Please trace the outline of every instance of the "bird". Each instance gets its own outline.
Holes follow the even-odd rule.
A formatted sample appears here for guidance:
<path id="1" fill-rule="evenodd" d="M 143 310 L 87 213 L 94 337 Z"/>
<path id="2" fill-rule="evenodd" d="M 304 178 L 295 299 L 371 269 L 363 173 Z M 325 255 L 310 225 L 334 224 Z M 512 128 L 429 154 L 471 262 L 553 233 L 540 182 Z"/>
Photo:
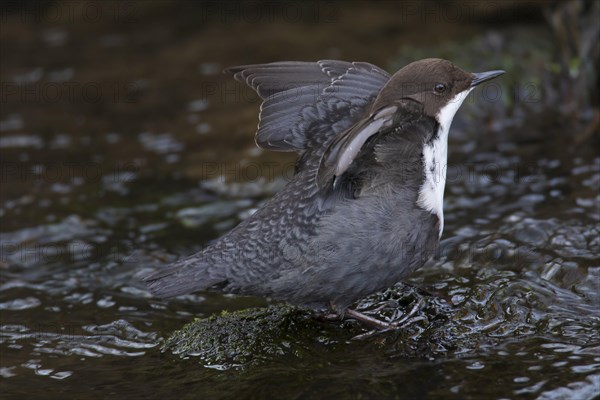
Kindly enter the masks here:
<path id="1" fill-rule="evenodd" d="M 231 293 L 260 296 L 300 306 L 342 318 L 347 317 L 370 323 L 372 318 L 349 307 L 358 300 L 396 284 L 422 266 L 438 248 L 444 225 L 443 203 L 448 136 L 453 118 L 467 96 L 475 87 L 504 73 L 501 69 L 479 73 L 466 72 L 447 59 L 429 58 L 410 63 L 391 75 L 371 63 L 324 60 L 314 62 L 290 61 L 238 66 L 225 69 L 237 80 L 250 86 L 262 100 L 255 142 L 262 149 L 298 153 L 295 173 L 285 187 L 249 217 L 201 251 L 159 269 L 144 279 L 154 296 L 166 298 L 208 289 Z"/>

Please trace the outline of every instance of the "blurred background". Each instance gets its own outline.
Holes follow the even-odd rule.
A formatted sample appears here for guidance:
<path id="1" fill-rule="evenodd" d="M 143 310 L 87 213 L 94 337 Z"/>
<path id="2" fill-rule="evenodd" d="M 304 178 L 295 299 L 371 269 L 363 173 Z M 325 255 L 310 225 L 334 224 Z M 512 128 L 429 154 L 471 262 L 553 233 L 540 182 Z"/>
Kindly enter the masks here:
<path id="1" fill-rule="evenodd" d="M 275 386 L 284 397 L 344 397 L 535 398 L 592 398 L 600 392 L 600 217 L 599 98 L 598 93 L 600 1 L 249 1 L 147 1 L 4 1 L 0 6 L 0 380 L 0 390 L 6 398 L 121 395 L 156 397 L 192 394 L 211 398 L 272 397 Z M 447 58 L 469 71 L 506 70 L 506 75 L 471 94 L 455 119 L 450 140 L 445 206 L 446 224 L 440 257 L 410 279 L 410 283 L 437 293 L 453 307 L 446 325 L 421 324 L 384 344 L 296 338 L 307 352 L 273 352 L 257 367 L 239 370 L 233 362 L 216 364 L 196 356 L 184 360 L 159 350 L 162 339 L 194 318 L 267 303 L 261 299 L 204 293 L 163 301 L 152 299 L 139 278 L 183 255 L 194 253 L 248 216 L 290 179 L 296 157 L 291 154 L 262 151 L 253 142 L 261 99 L 221 71 L 228 66 L 277 61 L 335 59 L 372 62 L 392 73 L 413 60 L 430 57 Z"/>

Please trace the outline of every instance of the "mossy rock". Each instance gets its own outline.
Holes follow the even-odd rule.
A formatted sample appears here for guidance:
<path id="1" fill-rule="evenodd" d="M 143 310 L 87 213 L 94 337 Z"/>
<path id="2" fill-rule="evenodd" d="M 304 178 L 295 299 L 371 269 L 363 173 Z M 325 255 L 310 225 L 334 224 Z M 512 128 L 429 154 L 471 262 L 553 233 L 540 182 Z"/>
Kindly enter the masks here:
<path id="1" fill-rule="evenodd" d="M 453 317 L 455 313 L 444 300 L 405 285 L 397 285 L 392 288 L 369 297 L 356 304 L 356 308 L 381 320 L 394 321 L 402 318 L 417 303 L 421 305 L 416 316 L 416 322 L 394 331 L 369 335 L 370 329 L 353 320 L 324 322 L 315 319 L 310 311 L 283 304 L 272 305 L 267 307 L 228 312 L 193 321 L 171 335 L 162 347 L 162 351 L 169 351 L 184 358 L 197 357 L 203 365 L 218 368 L 242 367 L 280 360 L 320 358 L 326 353 L 340 353 L 368 351 L 381 351 L 386 354 L 431 358 L 465 346 L 472 336 Z M 351 340 L 363 334 L 363 340 Z"/>
<path id="2" fill-rule="evenodd" d="M 204 365 L 228 367 L 249 365 L 268 359 L 283 357 L 287 359 L 300 357 L 305 353 L 315 349 L 315 345 L 322 348 L 324 343 L 347 340 L 361 330 L 356 326 L 346 330 L 335 329 L 336 325 L 318 321 L 313 318 L 310 311 L 283 304 L 262 308 L 255 308 L 231 312 L 223 312 L 219 315 L 214 315 L 208 318 L 197 319 L 172 334 L 162 347 L 162 351 L 170 351 L 183 357 L 198 356 Z"/>

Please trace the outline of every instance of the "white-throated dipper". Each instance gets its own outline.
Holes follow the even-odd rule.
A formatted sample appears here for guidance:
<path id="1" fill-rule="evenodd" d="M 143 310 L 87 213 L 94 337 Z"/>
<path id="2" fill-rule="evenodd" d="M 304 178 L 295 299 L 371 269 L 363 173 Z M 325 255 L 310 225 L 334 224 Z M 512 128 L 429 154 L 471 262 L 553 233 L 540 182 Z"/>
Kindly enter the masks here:
<path id="1" fill-rule="evenodd" d="M 342 316 L 354 301 L 393 285 L 424 264 L 437 248 L 443 229 L 443 201 L 448 133 L 453 117 L 468 94 L 474 87 L 503 73 L 499 71 L 476 73 L 465 72 L 449 61 L 440 59 L 424 59 L 407 65 L 392 76 L 376 66 L 363 62 L 326 61 L 310 62 L 282 62 L 234 67 L 226 70 L 253 88 L 263 100 L 256 140 L 258 147 L 279 151 L 296 151 L 299 157 L 293 179 L 263 207 L 204 250 L 157 271 L 145 279 L 154 296 L 169 297 L 214 287 L 226 292 L 265 296 L 320 310 L 328 309 Z M 353 318 L 362 318 L 356 311 L 348 311 Z"/>

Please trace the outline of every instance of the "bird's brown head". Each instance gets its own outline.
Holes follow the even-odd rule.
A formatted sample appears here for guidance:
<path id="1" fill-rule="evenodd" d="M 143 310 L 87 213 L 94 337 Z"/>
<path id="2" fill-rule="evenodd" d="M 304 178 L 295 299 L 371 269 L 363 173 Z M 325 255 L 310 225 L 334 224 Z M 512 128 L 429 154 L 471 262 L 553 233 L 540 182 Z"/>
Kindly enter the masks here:
<path id="1" fill-rule="evenodd" d="M 474 87 L 505 72 L 503 71 L 493 71 L 481 73 L 466 72 L 451 62 L 443 59 L 430 58 L 417 61 L 407 65 L 394 74 L 390 80 L 381 91 L 374 104 L 372 110 L 376 111 L 401 99 L 411 99 L 421 104 L 426 116 L 437 117 L 441 110 L 448 104 L 461 98 L 460 103 L 468 93 Z"/>

